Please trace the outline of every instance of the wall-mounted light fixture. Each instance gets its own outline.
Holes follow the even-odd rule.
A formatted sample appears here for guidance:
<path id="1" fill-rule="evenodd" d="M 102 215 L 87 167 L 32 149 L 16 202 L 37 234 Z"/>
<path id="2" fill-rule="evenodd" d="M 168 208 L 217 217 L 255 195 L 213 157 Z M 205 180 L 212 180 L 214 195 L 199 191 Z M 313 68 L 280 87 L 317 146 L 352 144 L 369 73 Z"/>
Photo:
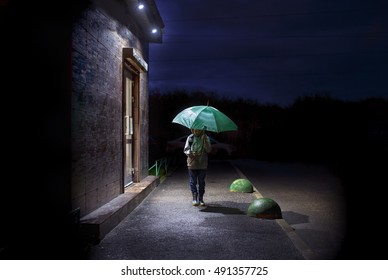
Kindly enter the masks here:
<path id="1" fill-rule="evenodd" d="M 140 10 L 144 9 L 145 5 L 144 5 L 143 1 L 141 1 L 139 0 L 138 3 L 138 9 Z"/>
<path id="2" fill-rule="evenodd" d="M 157 43 L 161 43 L 162 39 L 164 24 L 159 14 L 159 12 L 156 6 L 155 0 L 132 0 L 127 4 L 131 4 L 129 12 L 134 14 L 132 14 L 138 22 L 141 31 L 149 42 Z"/>

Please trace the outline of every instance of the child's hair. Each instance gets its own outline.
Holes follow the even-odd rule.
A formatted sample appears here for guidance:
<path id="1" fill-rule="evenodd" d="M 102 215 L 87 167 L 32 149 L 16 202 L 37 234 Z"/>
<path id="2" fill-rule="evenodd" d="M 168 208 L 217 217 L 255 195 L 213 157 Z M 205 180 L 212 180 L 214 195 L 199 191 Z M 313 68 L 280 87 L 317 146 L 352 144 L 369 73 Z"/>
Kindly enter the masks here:
<path id="1" fill-rule="evenodd" d="M 202 135 L 204 132 L 204 130 L 196 129 L 191 129 L 191 131 L 194 135 L 194 130 L 196 130 L 200 131 L 200 135 Z"/>

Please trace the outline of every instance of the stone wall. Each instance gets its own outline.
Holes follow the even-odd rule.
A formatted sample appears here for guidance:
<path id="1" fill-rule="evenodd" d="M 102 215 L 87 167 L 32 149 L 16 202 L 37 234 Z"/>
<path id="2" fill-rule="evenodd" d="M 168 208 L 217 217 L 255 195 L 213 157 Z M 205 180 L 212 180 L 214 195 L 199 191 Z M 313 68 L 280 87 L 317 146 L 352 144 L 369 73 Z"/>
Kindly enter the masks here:
<path id="1" fill-rule="evenodd" d="M 123 65 L 122 48 L 133 47 L 143 52 L 146 47 L 128 28 L 99 8 L 93 7 L 85 10 L 74 26 L 72 37 L 72 89 L 71 130 L 72 152 L 72 183 L 71 197 L 73 209 L 80 208 L 81 217 L 97 209 L 122 193 L 122 155 L 123 151 L 122 142 L 122 70 Z M 148 105 L 147 74 L 140 74 L 140 131 L 144 131 L 140 137 L 140 166 L 134 167 L 139 169 L 140 179 L 148 175 L 148 161 L 144 161 L 143 156 L 148 160 Z"/>

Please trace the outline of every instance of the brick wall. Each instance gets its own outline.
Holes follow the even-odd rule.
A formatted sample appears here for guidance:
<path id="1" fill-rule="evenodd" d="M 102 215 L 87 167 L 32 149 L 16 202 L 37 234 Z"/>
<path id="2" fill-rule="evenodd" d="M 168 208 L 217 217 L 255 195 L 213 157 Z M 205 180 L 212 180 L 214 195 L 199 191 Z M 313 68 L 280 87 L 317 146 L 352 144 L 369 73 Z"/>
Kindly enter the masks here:
<path id="1" fill-rule="evenodd" d="M 81 208 L 81 216 L 86 215 L 122 193 L 122 64 L 122 48 L 127 47 L 134 47 L 143 52 L 144 47 L 139 40 L 121 23 L 97 8 L 86 9 L 74 26 L 72 37 L 72 108 L 71 112 L 72 165 L 72 208 Z M 141 134 L 140 139 L 140 158 L 138 167 L 141 180 L 148 174 L 148 103 L 147 74 L 141 74 L 140 91 L 140 118 L 139 122 Z"/>

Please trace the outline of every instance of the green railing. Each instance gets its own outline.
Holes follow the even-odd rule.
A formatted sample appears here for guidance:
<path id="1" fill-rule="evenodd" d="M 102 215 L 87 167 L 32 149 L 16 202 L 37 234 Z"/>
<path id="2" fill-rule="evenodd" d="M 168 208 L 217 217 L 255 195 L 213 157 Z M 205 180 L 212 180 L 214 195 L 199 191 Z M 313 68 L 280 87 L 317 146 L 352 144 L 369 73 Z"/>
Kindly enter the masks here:
<path id="1" fill-rule="evenodd" d="M 160 177 L 166 176 L 168 174 L 175 168 L 177 164 L 177 160 L 175 156 L 167 156 L 160 159 L 156 160 L 154 164 L 148 169 L 149 174 L 152 175 Z"/>

